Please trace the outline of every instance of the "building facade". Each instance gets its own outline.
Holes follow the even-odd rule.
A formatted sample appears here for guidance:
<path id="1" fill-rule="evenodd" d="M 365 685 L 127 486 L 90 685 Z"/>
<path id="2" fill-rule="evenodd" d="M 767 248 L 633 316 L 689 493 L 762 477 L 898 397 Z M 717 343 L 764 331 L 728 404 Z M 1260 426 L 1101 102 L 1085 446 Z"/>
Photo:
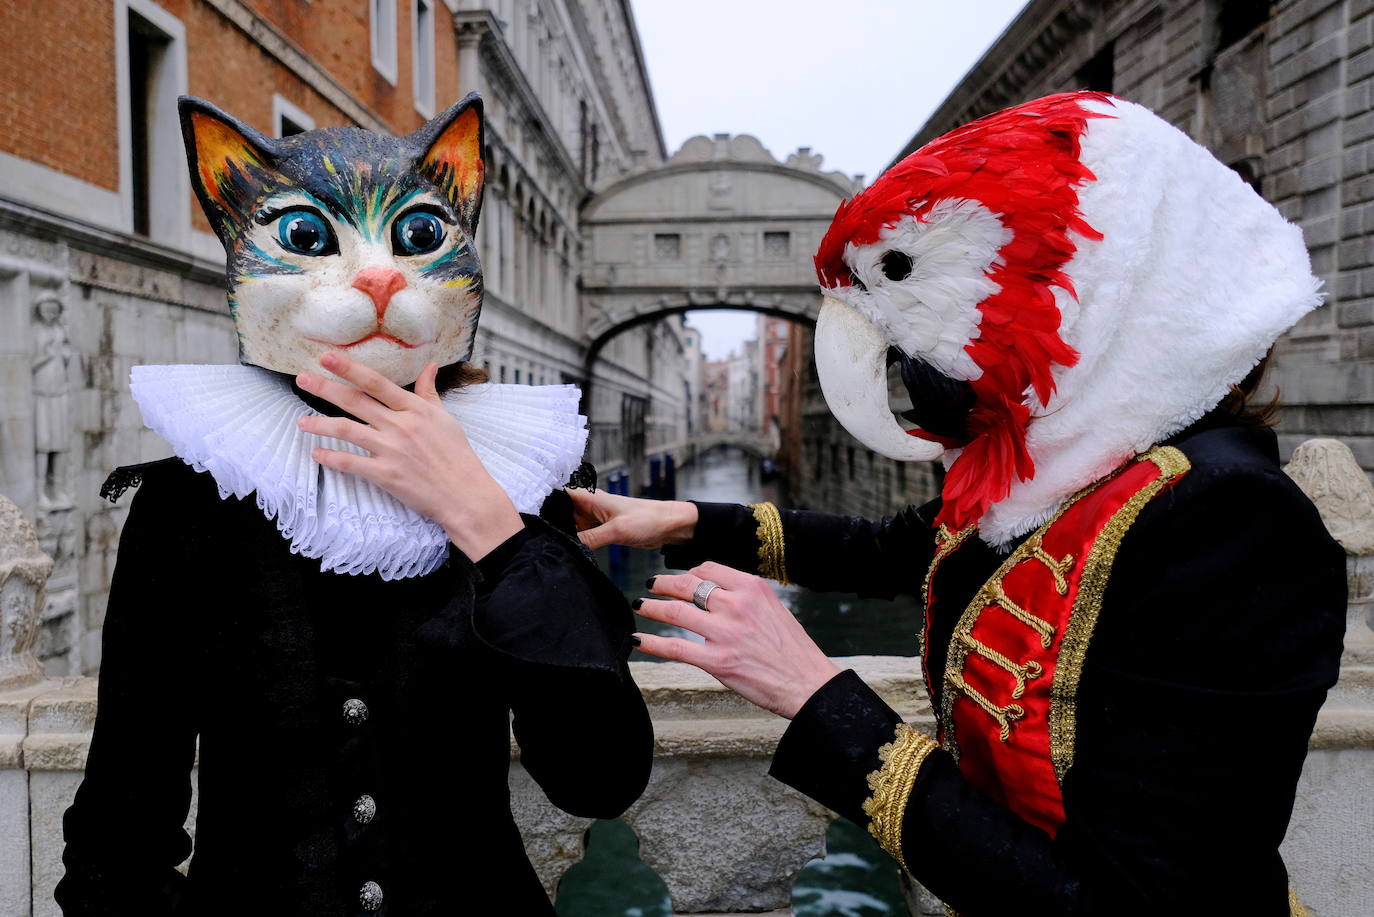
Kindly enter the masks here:
<path id="1" fill-rule="evenodd" d="M 956 125 L 1014 103 L 1055 91 L 1082 88 L 1107 90 L 1147 106 L 1209 148 L 1303 229 L 1317 275 L 1325 281 L 1326 301 L 1278 342 L 1268 375 L 1283 399 L 1279 434 L 1285 459 L 1296 445 L 1313 436 L 1337 436 L 1352 448 L 1366 471 L 1374 470 L 1374 1 L 1359 0 L 1033 0 L 897 156 L 903 156 Z"/>
<path id="2" fill-rule="evenodd" d="M 781 428 L 782 416 L 781 408 L 782 374 L 786 365 L 786 350 L 790 337 L 791 322 L 762 314 L 758 319 L 757 331 L 759 366 L 759 406 L 758 421 L 760 430 L 776 450 L 781 444 Z"/>
<path id="3" fill-rule="evenodd" d="M 231 363 L 238 357 L 225 297 L 223 254 L 190 192 L 175 101 L 183 92 L 204 97 L 273 137 L 336 124 L 406 134 L 469 91 L 481 91 L 486 101 L 487 185 L 479 238 L 487 292 L 475 358 L 498 381 L 527 384 L 585 382 L 581 206 L 598 190 L 666 158 L 628 0 L 330 0 L 77 0 L 64 5 L 5 2 L 0 67 L 0 173 L 0 489 L 35 523 L 56 567 L 48 588 L 41 652 L 52 674 L 77 674 L 97 669 L 105 600 L 128 498 L 113 507 L 96 496 L 103 477 L 116 466 L 165 457 L 169 448 L 145 428 L 126 388 L 131 365 L 145 363 Z M 681 319 L 629 331 L 591 367 L 604 385 L 644 408 L 623 418 L 647 443 L 686 436 Z"/>

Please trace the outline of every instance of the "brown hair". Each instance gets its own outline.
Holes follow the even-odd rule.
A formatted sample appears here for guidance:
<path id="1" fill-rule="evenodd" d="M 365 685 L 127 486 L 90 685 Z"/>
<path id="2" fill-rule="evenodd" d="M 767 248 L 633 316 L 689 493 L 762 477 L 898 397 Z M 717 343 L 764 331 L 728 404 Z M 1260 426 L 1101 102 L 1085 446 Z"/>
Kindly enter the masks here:
<path id="1" fill-rule="evenodd" d="M 489 381 L 489 373 L 484 369 L 479 368 L 467 361 L 441 366 L 436 377 L 436 390 L 440 395 L 466 386 Z"/>
<path id="2" fill-rule="evenodd" d="M 1232 385 L 1229 391 L 1213 412 L 1240 426 L 1252 428 L 1271 428 L 1277 424 L 1281 394 L 1276 387 L 1272 397 L 1266 402 L 1258 402 L 1254 400 L 1260 389 L 1274 352 L 1272 346 L 1249 373 L 1239 383 Z"/>

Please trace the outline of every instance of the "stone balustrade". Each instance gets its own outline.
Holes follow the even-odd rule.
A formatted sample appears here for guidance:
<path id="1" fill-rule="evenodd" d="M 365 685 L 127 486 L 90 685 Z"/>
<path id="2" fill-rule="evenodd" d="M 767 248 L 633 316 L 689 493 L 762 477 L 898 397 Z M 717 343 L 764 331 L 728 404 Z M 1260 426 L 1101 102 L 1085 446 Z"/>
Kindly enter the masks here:
<path id="1" fill-rule="evenodd" d="M 834 814 L 767 777 L 768 762 L 786 723 L 739 700 L 709 677 L 687 666 L 668 663 L 635 663 L 632 668 L 655 720 L 656 760 L 649 788 L 624 817 L 639 837 L 642 861 L 662 878 L 677 914 L 791 913 L 791 887 L 802 866 L 824 853 L 824 837 Z M 1349 555 L 1350 614 L 1341 678 L 1318 719 L 1284 849 L 1292 884 L 1314 917 L 1374 913 L 1374 491 L 1343 445 L 1321 441 L 1300 446 L 1289 471 L 1314 500 Z M 31 656 L 47 569 L 31 530 L 9 502 L 0 497 L 0 917 L 49 917 L 58 913 L 51 892 L 61 874 L 61 817 L 80 782 L 96 708 L 95 678 L 43 678 Z M 511 799 L 532 860 L 551 894 L 566 871 L 581 858 L 589 820 L 570 816 L 551 806 L 518 763 L 518 749 L 512 746 Z M 932 719 L 916 658 L 852 657 L 837 661 L 856 670 L 906 719 L 929 731 Z M 912 913 L 931 914 L 930 903 L 917 887 L 911 890 Z M 1256 756 L 1264 753 L 1264 736 L 1254 736 Z"/>

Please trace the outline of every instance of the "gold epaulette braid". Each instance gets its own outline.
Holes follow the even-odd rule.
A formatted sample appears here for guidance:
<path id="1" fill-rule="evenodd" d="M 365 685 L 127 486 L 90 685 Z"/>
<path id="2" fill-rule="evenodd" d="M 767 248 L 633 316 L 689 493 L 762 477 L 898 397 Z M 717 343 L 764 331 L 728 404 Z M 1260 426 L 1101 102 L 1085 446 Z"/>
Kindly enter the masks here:
<path id="1" fill-rule="evenodd" d="M 881 767 L 867 777 L 871 795 L 863 803 L 863 810 L 870 818 L 869 831 L 884 850 L 896 859 L 903 869 L 907 869 L 902 848 L 902 829 L 906 807 L 919 772 L 928 755 L 939 747 L 938 743 L 905 723 L 898 723 L 894 740 L 879 749 Z"/>
<path id="2" fill-rule="evenodd" d="M 758 574 L 785 585 L 789 583 L 786 572 L 783 528 L 779 512 L 775 505 L 770 502 L 749 504 L 757 524 L 756 535 L 759 543 L 758 552 Z"/>

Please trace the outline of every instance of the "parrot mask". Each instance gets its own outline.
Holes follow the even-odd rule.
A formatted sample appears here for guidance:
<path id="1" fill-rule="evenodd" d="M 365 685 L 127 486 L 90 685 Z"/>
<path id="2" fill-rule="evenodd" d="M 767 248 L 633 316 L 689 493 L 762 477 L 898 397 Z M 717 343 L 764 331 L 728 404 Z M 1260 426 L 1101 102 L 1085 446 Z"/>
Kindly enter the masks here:
<path id="1" fill-rule="evenodd" d="M 987 116 L 938 138 L 892 167 L 870 187 L 840 206 L 815 258 L 824 298 L 815 336 L 817 369 L 827 402 L 847 431 L 876 451 L 898 460 L 943 460 L 947 467 L 938 522 L 957 530 L 975 522 L 984 541 L 1003 546 L 1048 520 L 1066 497 L 1203 416 L 1246 376 L 1279 335 L 1321 302 L 1301 233 L 1232 171 L 1180 131 L 1138 105 L 1094 91 L 1050 96 Z M 888 406 L 887 370 L 896 361 L 914 406 L 896 417 Z"/>

